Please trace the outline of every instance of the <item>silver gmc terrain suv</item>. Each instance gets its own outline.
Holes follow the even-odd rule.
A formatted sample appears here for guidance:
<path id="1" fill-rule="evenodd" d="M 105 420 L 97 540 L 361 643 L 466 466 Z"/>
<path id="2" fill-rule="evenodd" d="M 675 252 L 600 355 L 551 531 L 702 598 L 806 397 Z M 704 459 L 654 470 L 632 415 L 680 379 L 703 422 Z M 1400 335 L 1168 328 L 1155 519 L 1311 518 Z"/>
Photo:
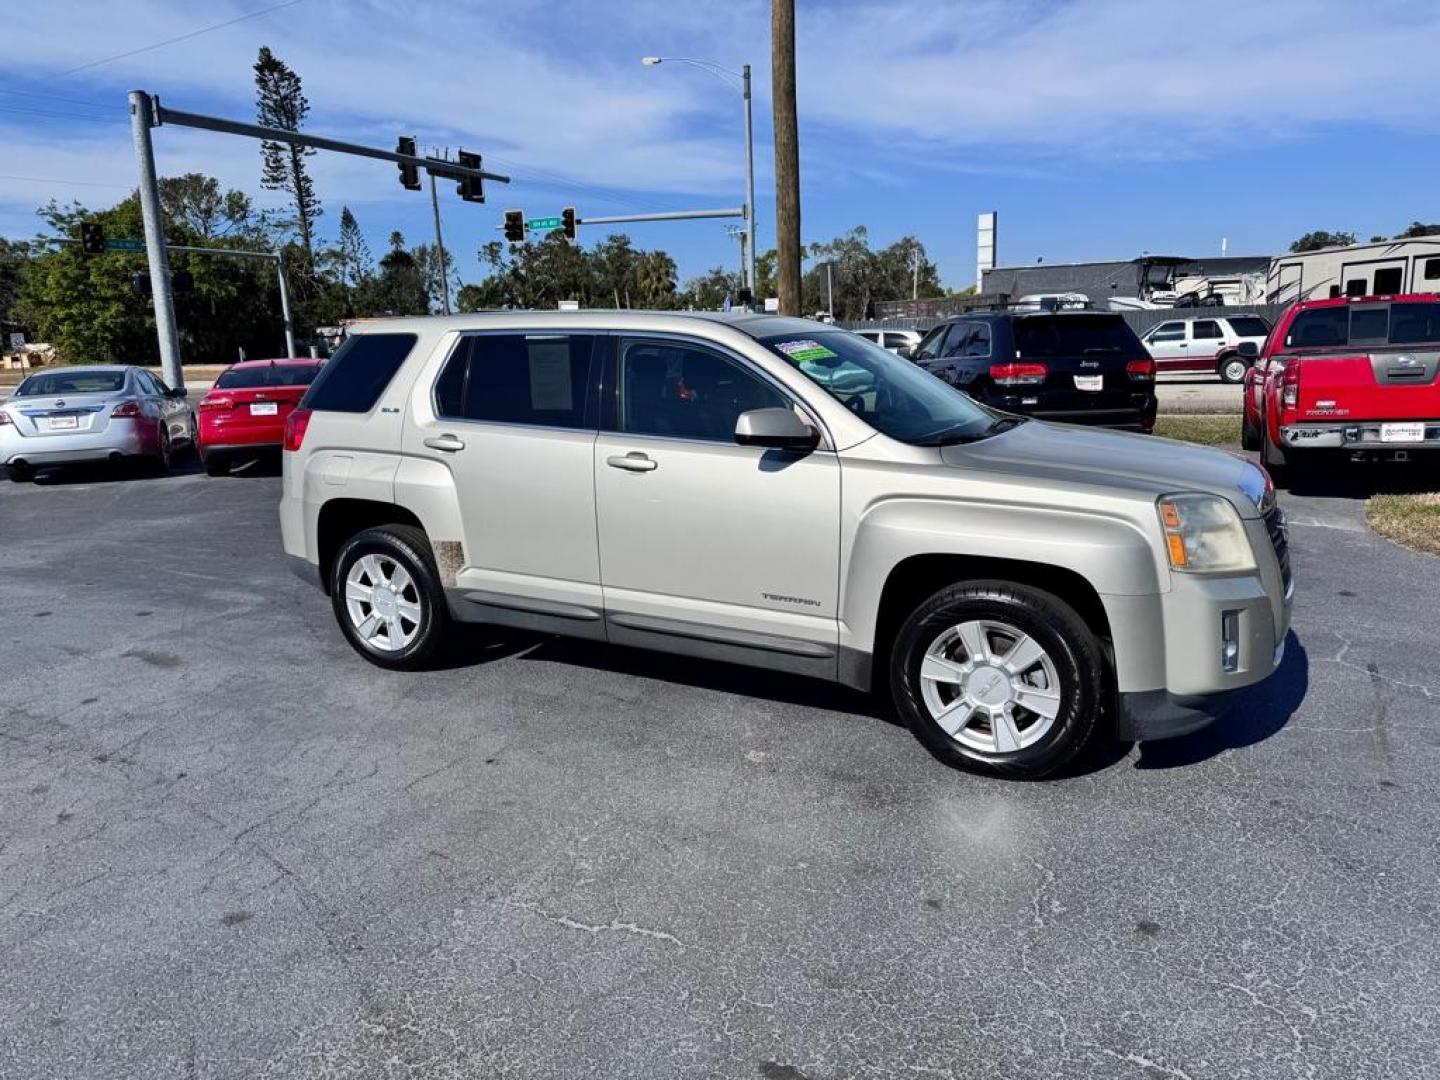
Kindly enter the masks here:
<path id="1" fill-rule="evenodd" d="M 1264 471 L 1224 453 L 1133 435 L 1055 425 L 990 411 L 898 356 L 841 329 L 775 316 L 592 311 L 503 313 L 368 322 L 335 353 L 287 423 L 281 518 L 285 549 L 296 572 L 328 593 L 340 628 L 361 656 L 387 668 L 420 668 L 435 660 L 455 622 L 491 623 L 788 671 L 887 692 L 916 735 L 944 761 L 1018 778 L 1046 775 L 1068 762 L 1102 722 L 1119 738 L 1154 739 L 1191 732 L 1219 713 L 1235 691 L 1269 677 L 1280 661 L 1293 599 L 1284 521 Z"/>

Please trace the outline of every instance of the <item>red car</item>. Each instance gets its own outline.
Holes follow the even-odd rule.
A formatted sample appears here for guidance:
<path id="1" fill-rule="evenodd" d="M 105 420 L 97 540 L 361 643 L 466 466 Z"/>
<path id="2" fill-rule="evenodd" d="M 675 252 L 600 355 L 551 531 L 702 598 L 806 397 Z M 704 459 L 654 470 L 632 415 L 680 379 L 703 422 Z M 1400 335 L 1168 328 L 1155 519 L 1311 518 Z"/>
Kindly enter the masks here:
<path id="1" fill-rule="evenodd" d="M 285 422 L 323 366 L 323 361 L 309 358 L 243 361 L 227 368 L 199 403 L 199 449 L 207 474 L 214 476 L 227 474 L 235 460 L 279 452 L 282 445 Z"/>
<path id="2" fill-rule="evenodd" d="M 1242 441 L 1247 449 L 1257 450 L 1277 484 L 1285 484 L 1297 471 L 1327 460 L 1440 461 L 1440 294 L 1411 294 L 1367 297 L 1341 297 L 1298 303 L 1287 311 L 1267 339 L 1255 363 L 1246 374 Z"/>

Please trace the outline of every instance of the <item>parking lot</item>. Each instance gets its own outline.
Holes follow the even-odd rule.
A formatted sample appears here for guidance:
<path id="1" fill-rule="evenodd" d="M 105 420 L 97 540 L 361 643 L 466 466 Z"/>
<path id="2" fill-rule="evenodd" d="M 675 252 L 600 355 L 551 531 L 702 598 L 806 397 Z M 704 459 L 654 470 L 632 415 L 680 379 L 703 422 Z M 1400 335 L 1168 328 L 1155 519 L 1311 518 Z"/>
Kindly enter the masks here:
<path id="1" fill-rule="evenodd" d="M 1285 668 L 1231 717 L 1201 734 L 1153 746 L 1101 748 L 1059 781 L 1015 785 L 947 770 L 865 698 L 802 679 L 508 633 L 475 634 L 462 665 L 416 676 L 370 667 L 341 641 L 324 597 L 286 574 L 274 515 L 280 480 L 262 469 L 214 481 L 189 464 L 167 479 L 136 481 L 80 473 L 0 491 L 5 666 L 0 671 L 0 1075 L 19 1077 L 255 1076 L 800 1077 L 1421 1077 L 1434 1068 L 1439 951 L 1434 824 L 1440 808 L 1440 587 L 1431 561 L 1369 534 L 1355 491 L 1287 498 L 1300 591 Z"/>

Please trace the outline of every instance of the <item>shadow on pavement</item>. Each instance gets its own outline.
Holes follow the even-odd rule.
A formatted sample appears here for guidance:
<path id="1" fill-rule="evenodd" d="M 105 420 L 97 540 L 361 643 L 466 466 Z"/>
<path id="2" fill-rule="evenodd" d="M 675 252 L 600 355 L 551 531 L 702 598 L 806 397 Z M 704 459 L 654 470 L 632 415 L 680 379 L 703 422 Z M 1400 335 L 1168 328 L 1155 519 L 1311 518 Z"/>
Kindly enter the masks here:
<path id="1" fill-rule="evenodd" d="M 40 467 L 28 483 L 41 487 L 62 487 L 98 483 L 143 483 L 167 477 L 199 474 L 203 471 L 197 456 L 188 451 L 180 451 L 174 458 L 169 472 L 161 475 L 148 470 L 143 461 L 133 461 Z"/>
<path id="2" fill-rule="evenodd" d="M 1298 497 L 1319 497 L 1364 500 L 1376 494 L 1401 494 L 1440 491 L 1440 474 L 1421 463 L 1388 464 L 1384 463 L 1364 464 L 1341 462 L 1316 466 L 1295 476 L 1289 486 L 1289 493 Z"/>
<path id="3" fill-rule="evenodd" d="M 1308 690 L 1308 655 L 1293 631 L 1287 639 L 1285 659 L 1272 677 L 1244 691 L 1228 713 L 1205 728 L 1188 736 L 1141 744 L 1136 769 L 1165 769 L 1191 765 L 1228 751 L 1259 743 L 1280 731 L 1301 706 Z"/>

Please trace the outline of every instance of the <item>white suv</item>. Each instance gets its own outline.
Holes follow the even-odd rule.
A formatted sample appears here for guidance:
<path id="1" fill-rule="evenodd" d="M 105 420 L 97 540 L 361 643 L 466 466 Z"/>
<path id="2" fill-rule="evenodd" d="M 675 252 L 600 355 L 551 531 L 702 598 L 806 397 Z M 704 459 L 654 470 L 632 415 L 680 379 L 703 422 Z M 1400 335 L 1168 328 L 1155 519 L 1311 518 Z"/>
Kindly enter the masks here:
<path id="1" fill-rule="evenodd" d="M 1226 454 L 1146 437 L 1058 426 L 991 411 L 908 362 L 846 331 L 792 318 L 628 312 L 515 312 L 364 323 L 331 359 L 287 423 L 281 520 L 285 550 L 300 575 L 328 592 L 341 630 L 361 656 L 387 668 L 422 668 L 437 659 L 455 621 L 499 624 L 788 671 L 886 692 L 919 738 L 945 761 L 1013 776 L 1042 776 L 1069 761 L 1105 717 L 1108 731 L 1130 738 L 1161 738 L 1201 727 L 1240 689 L 1266 678 L 1279 663 L 1292 605 L 1284 526 L 1263 470 Z"/>
<path id="2" fill-rule="evenodd" d="M 1254 355 L 1245 356 L 1241 344 L 1252 343 L 1258 351 L 1262 347 L 1272 327 L 1262 316 L 1250 314 L 1218 315 L 1205 314 L 1163 322 L 1141 335 L 1141 340 L 1156 362 L 1157 374 L 1182 374 L 1215 373 L 1226 383 L 1241 383 Z"/>

